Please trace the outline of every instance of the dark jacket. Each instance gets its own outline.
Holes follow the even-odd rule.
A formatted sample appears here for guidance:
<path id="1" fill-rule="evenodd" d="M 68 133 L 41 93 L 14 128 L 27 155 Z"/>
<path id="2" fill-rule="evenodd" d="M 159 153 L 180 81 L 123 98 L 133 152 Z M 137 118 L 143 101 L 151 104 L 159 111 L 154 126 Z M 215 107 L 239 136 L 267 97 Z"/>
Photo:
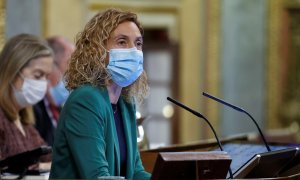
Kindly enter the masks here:
<path id="1" fill-rule="evenodd" d="M 41 100 L 41 101 L 34 105 L 33 107 L 35 118 L 35 127 L 38 131 L 41 137 L 46 141 L 48 145 L 53 146 L 55 128 L 49 115 L 46 108 L 44 100 Z"/>

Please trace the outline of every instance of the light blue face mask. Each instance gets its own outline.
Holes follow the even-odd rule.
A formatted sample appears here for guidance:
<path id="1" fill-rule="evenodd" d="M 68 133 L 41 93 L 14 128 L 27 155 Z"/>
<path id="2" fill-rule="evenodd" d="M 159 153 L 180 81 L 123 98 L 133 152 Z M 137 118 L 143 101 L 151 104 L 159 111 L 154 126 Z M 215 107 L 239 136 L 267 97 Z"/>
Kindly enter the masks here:
<path id="1" fill-rule="evenodd" d="M 50 89 L 50 94 L 56 106 L 58 106 L 58 107 L 63 105 L 68 97 L 69 96 L 69 92 L 65 87 L 63 80 L 61 80 L 57 85 L 51 88 Z"/>
<path id="2" fill-rule="evenodd" d="M 109 63 L 107 67 L 112 77 L 112 80 L 118 85 L 122 87 L 126 87 L 130 85 L 142 74 L 143 70 L 143 52 L 139 50 L 136 49 L 138 48 L 130 48 L 128 49 L 110 49 L 109 54 Z"/>

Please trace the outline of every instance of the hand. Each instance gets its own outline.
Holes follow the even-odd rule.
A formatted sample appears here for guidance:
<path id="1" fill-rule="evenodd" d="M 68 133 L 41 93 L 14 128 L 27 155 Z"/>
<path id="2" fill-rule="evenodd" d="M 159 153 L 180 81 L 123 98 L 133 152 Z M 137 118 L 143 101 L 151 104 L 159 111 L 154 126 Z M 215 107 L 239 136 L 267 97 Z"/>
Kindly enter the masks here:
<path id="1" fill-rule="evenodd" d="M 53 163 L 49 162 L 45 162 L 43 163 L 39 163 L 39 167 L 38 167 L 40 171 L 50 171 L 51 167 L 51 164 Z"/>
<path id="2" fill-rule="evenodd" d="M 35 163 L 37 164 L 34 164 L 28 167 L 28 170 L 38 170 L 39 168 L 39 163 Z"/>

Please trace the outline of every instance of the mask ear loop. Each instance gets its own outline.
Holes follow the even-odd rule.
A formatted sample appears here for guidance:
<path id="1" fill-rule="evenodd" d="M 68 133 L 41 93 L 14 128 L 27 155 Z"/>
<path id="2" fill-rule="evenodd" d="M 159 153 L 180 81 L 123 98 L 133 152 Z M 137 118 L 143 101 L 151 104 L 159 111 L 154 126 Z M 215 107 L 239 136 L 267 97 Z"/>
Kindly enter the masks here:
<path id="1" fill-rule="evenodd" d="M 22 72 L 18 72 L 18 74 L 22 79 L 24 82 L 25 78 L 21 73 Z"/>
<path id="2" fill-rule="evenodd" d="M 109 56 L 110 50 L 108 50 L 103 46 L 101 44 L 101 46 L 104 50 L 105 51 L 101 58 L 100 57 L 100 61 L 104 61 L 105 64 L 105 68 L 108 74 L 109 79 L 108 77 L 109 81 L 111 80 L 111 75 L 108 70 L 107 67 L 110 61 L 108 57 L 108 61 L 106 65 L 105 59 L 107 56 L 108 54 Z M 107 81 L 106 79 L 105 81 Z"/>
<path id="3" fill-rule="evenodd" d="M 21 73 L 22 72 L 19 72 L 15 75 L 17 76 L 15 77 L 20 76 L 23 81 L 24 84 L 25 78 Z M 11 81 L 10 84 L 12 87 L 14 91 L 19 91 L 13 84 Z M 23 84 L 22 85 L 23 87 Z M 22 89 L 22 88 L 21 87 L 21 89 Z"/>

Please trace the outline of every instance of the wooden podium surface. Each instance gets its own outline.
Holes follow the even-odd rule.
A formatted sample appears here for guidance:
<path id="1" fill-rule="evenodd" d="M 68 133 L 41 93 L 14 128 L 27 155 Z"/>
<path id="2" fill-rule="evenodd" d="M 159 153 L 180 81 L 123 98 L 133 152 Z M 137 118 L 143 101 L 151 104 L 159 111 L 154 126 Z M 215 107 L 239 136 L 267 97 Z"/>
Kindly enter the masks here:
<path id="1" fill-rule="evenodd" d="M 217 141 L 213 140 L 206 140 L 204 141 L 200 141 L 195 143 L 183 145 L 176 145 L 148 150 L 144 150 L 140 152 L 142 161 L 144 166 L 145 170 L 151 173 L 152 173 L 155 168 L 155 164 L 158 157 L 160 153 L 165 152 L 205 152 L 214 150 L 218 149 Z M 262 179 L 292 179 L 299 178 L 300 180 L 300 156 L 298 152 L 298 159 L 295 166 L 290 170 L 275 177 L 266 177 Z M 237 135 L 239 136 L 235 136 L 224 139 L 221 140 L 221 144 L 224 145 L 232 143 L 242 144 L 241 145 L 249 143 L 253 143 L 251 139 L 250 139 L 248 135 Z M 278 145 L 280 146 L 282 144 L 274 143 L 268 143 L 274 145 Z M 230 157 L 233 159 L 236 157 Z M 263 147 L 261 144 L 260 145 Z M 250 156 L 249 159 L 251 158 Z"/>
<path id="2" fill-rule="evenodd" d="M 194 151 L 210 151 L 213 147 L 217 147 L 217 142 L 214 140 L 207 140 L 203 141 L 199 141 L 199 142 L 182 145 L 176 145 L 158 148 L 156 149 L 147 150 L 143 150 L 140 152 L 143 165 L 146 171 L 152 173 L 157 157 L 159 152 L 175 152 Z M 223 144 L 227 142 L 238 141 L 246 141 L 248 140 L 246 135 L 242 135 L 242 136 L 231 137 L 226 139 L 221 140 L 222 144 Z"/>

